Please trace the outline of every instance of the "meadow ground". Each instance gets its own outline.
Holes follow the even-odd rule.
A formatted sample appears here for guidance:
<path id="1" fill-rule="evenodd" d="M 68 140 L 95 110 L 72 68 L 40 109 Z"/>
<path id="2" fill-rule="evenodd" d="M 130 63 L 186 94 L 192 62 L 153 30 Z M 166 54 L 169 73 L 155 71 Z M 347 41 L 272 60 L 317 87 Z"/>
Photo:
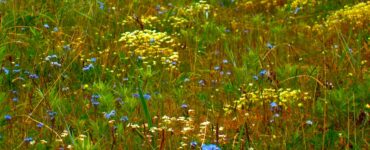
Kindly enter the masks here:
<path id="1" fill-rule="evenodd" d="M 98 1 L 62 0 L 0 0 L 0 117 L 0 149 L 162 149 L 200 149 L 204 150 L 233 149 L 369 149 L 370 117 L 370 61 L 370 2 L 361 0 L 182 0 L 102 0 Z"/>

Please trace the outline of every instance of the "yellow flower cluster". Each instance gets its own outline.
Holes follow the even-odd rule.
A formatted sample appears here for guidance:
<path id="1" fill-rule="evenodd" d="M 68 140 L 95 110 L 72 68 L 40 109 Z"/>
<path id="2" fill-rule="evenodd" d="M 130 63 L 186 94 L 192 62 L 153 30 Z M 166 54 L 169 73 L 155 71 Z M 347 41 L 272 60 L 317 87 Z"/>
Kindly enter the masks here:
<path id="1" fill-rule="evenodd" d="M 294 8 L 306 6 L 311 6 L 309 7 L 315 6 L 318 2 L 315 0 L 294 0 L 291 4 L 291 8 Z"/>
<path id="2" fill-rule="evenodd" d="M 136 31 L 123 33 L 121 38 L 118 40 L 125 42 L 124 46 L 129 49 L 129 54 L 136 56 L 143 60 L 144 64 L 151 65 L 156 65 L 159 59 L 163 65 L 168 65 L 170 69 L 177 69 L 176 66 L 178 63 L 179 57 L 178 52 L 174 51 L 174 48 L 179 45 L 175 43 L 174 37 L 170 36 L 165 32 L 158 32 L 154 30 L 134 30 Z"/>
<path id="3" fill-rule="evenodd" d="M 308 92 L 302 93 L 301 90 L 293 90 L 289 88 L 285 89 L 281 89 L 277 90 L 273 89 L 264 89 L 261 91 L 254 91 L 242 94 L 240 98 L 234 101 L 234 106 L 228 105 L 224 105 L 224 110 L 226 114 L 230 114 L 232 112 L 232 108 L 236 108 L 238 110 L 242 110 L 244 106 L 245 107 L 251 104 L 253 104 L 262 105 L 264 101 L 266 103 L 275 102 L 282 106 L 286 106 L 287 103 L 292 103 L 297 102 L 300 100 L 307 100 L 312 98 L 308 94 Z"/>
<path id="4" fill-rule="evenodd" d="M 158 17 L 154 16 L 147 16 L 142 18 L 141 19 L 142 23 L 145 25 L 149 25 L 149 27 L 153 27 L 154 22 L 155 23 L 158 23 L 159 21 Z"/>
<path id="5" fill-rule="evenodd" d="M 159 116 L 155 116 L 151 119 L 154 119 L 152 120 L 158 122 L 158 126 L 154 126 L 150 128 L 149 127 L 149 131 L 153 134 L 156 134 L 164 132 L 168 132 L 172 134 L 179 135 L 181 135 L 181 147 L 184 148 L 188 146 L 187 142 L 188 143 L 190 143 L 193 139 L 195 137 L 190 136 L 199 132 L 199 128 L 194 125 L 195 121 L 193 118 L 194 114 L 195 114 L 194 110 L 190 109 L 189 109 L 187 114 L 190 115 L 186 117 L 184 116 L 177 117 L 165 115 L 161 117 Z M 136 124 L 130 124 L 126 127 L 130 127 L 134 129 L 148 129 L 148 128 L 146 124 L 142 125 Z"/>
<path id="6" fill-rule="evenodd" d="M 188 16 L 195 16 L 199 14 L 200 13 L 208 13 L 210 11 L 211 5 L 209 4 L 207 4 L 207 2 L 203 0 L 200 1 L 196 3 L 193 3 L 192 5 L 182 8 L 180 8 L 178 13 L 181 15 Z"/>
<path id="7" fill-rule="evenodd" d="M 284 90 L 280 89 L 282 90 L 278 90 L 280 91 L 279 96 L 280 102 L 284 103 L 288 101 L 298 101 L 300 96 L 301 91 L 299 90 L 292 90 L 288 89 Z"/>
<path id="8" fill-rule="evenodd" d="M 144 16 L 140 18 L 139 19 L 144 26 L 147 26 L 151 28 L 156 27 L 154 26 L 160 22 L 160 21 L 157 16 L 153 16 L 151 15 L 149 16 Z M 132 16 L 127 17 L 125 20 L 122 21 L 122 25 L 131 25 L 136 24 L 138 19 Z"/>
<path id="9" fill-rule="evenodd" d="M 284 1 L 282 0 L 246 0 L 248 1 L 241 2 L 240 6 L 247 10 L 260 10 L 269 11 L 273 9 L 277 8 L 284 5 Z"/>
<path id="10" fill-rule="evenodd" d="M 370 22 L 370 1 L 366 2 L 362 2 L 358 4 L 351 7 L 347 6 L 344 7 L 344 9 L 341 9 L 331 14 L 327 19 L 325 23 L 326 27 L 330 30 L 337 28 L 343 29 L 343 28 L 351 26 L 354 29 L 362 29 L 366 28 L 368 29 Z"/>
<path id="11" fill-rule="evenodd" d="M 324 32 L 325 26 L 321 24 L 315 23 L 311 28 L 313 32 L 317 33 L 318 35 L 322 35 Z"/>
<path id="12" fill-rule="evenodd" d="M 171 26 L 176 28 L 183 27 L 188 23 L 188 20 L 184 18 L 180 17 L 173 16 L 169 17 L 168 21 L 167 19 L 166 21 L 170 23 Z"/>
<path id="13" fill-rule="evenodd" d="M 165 22 L 169 24 L 172 27 L 176 28 L 185 27 L 185 26 L 189 21 L 183 17 L 171 16 L 167 19 L 163 19 L 156 17 L 158 16 L 153 16 L 149 15 L 151 16 L 144 16 L 139 19 L 142 24 L 146 29 L 147 27 L 156 29 L 156 27 L 163 27 L 164 25 L 163 23 Z M 137 21 L 134 17 L 130 16 L 129 17 L 122 21 L 122 25 L 125 25 L 136 26 L 138 22 Z"/>
<path id="14" fill-rule="evenodd" d="M 195 3 L 195 4 L 189 7 L 190 8 L 186 10 L 188 11 L 193 11 L 200 12 L 205 11 L 210 9 L 210 5 L 209 4 L 208 5 L 206 1 L 202 0 L 200 1 L 198 2 L 200 3 Z"/>

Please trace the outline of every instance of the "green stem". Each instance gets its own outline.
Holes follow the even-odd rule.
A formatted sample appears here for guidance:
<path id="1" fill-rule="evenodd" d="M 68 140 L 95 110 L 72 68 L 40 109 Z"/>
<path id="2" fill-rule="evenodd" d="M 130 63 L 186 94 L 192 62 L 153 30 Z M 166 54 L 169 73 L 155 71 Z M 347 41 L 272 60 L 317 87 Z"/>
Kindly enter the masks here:
<path id="1" fill-rule="evenodd" d="M 147 106 L 146 101 L 143 94 L 141 87 L 142 81 L 143 80 L 139 79 L 139 85 L 138 87 L 140 100 L 142 104 L 145 115 L 146 118 L 148 123 L 148 127 L 151 128 L 152 126 L 152 122 L 149 111 Z"/>

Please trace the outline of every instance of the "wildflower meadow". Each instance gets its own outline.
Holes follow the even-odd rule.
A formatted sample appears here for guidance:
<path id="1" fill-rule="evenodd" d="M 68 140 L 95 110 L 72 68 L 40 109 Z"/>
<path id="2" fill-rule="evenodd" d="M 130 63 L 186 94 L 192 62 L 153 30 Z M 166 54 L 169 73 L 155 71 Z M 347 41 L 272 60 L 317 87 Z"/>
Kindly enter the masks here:
<path id="1" fill-rule="evenodd" d="M 0 0 L 0 149 L 101 150 L 144 150 L 148 149 L 171 150 L 213 150 L 322 149 L 352 149 L 365 150 L 370 148 L 370 1 L 364 0 Z"/>

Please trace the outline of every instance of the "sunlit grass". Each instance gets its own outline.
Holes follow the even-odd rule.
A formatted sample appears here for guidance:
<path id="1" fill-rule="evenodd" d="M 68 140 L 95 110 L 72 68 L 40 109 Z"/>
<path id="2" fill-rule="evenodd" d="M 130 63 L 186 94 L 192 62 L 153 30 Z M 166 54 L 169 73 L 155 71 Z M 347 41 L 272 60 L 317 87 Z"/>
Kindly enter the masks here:
<path id="1" fill-rule="evenodd" d="M 0 149 L 210 149 L 369 149 L 370 78 L 369 73 L 370 54 L 369 45 L 369 3 L 356 0 L 347 1 L 309 0 L 234 0 L 168 1 L 139 0 L 129 1 L 26 1 L 0 0 L 0 56 L 1 60 L 0 77 L 0 116 Z"/>

